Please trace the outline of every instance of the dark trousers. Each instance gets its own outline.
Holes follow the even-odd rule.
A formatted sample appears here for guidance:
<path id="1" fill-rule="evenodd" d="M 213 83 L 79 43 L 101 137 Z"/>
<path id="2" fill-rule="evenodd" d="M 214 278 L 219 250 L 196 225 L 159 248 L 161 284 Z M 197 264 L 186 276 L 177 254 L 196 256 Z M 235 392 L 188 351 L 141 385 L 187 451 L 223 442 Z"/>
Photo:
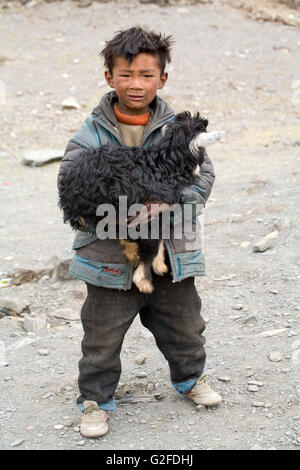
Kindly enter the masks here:
<path id="1" fill-rule="evenodd" d="M 152 294 L 143 294 L 133 285 L 130 291 L 122 291 L 98 287 L 87 284 L 88 294 L 81 311 L 81 317 L 84 333 L 82 344 L 83 356 L 79 363 L 79 378 L 78 382 L 81 395 L 77 398 L 77 403 L 81 403 L 85 400 L 93 400 L 99 404 L 110 402 L 117 387 L 121 373 L 120 353 L 125 334 L 139 311 L 142 325 L 152 331 L 158 347 L 168 361 L 172 383 L 177 383 L 200 377 L 203 371 L 206 357 L 204 346 L 205 338 L 202 334 L 205 328 L 204 321 L 200 315 L 201 307 L 201 301 L 194 284 L 194 278 L 188 278 L 180 282 L 172 283 L 172 277 L 168 274 L 160 277 L 153 274 L 153 282 L 155 290 Z"/>

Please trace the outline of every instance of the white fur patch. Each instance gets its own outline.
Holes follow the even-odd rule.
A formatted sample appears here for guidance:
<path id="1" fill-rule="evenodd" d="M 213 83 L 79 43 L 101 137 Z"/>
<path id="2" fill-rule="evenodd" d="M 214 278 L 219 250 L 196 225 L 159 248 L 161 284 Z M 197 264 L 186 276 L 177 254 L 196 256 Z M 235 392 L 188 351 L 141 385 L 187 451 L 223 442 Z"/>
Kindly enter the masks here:
<path id="1" fill-rule="evenodd" d="M 200 147 L 205 147 L 213 144 L 220 140 L 224 135 L 226 133 L 223 131 L 215 131 L 211 132 L 202 132 L 195 136 L 190 143 L 189 146 L 191 153 L 196 156 Z"/>

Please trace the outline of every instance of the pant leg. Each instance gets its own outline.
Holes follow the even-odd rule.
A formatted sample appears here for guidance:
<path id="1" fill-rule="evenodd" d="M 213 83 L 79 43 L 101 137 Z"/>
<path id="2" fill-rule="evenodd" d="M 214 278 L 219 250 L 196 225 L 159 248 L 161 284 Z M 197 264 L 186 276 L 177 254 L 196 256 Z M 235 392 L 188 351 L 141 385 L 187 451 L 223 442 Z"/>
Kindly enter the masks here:
<path id="1" fill-rule="evenodd" d="M 203 372 L 206 356 L 204 346 L 205 342 L 205 338 L 202 333 L 205 329 L 205 324 L 200 314 L 201 308 L 201 301 L 194 284 L 194 278 L 188 278 L 180 282 L 172 283 L 172 279 L 170 275 L 166 275 L 162 277 L 154 276 L 153 282 L 155 289 L 153 293 L 147 297 L 147 303 L 140 311 L 140 316 L 142 324 L 152 332 L 155 338 L 157 345 L 169 363 L 171 379 L 173 384 L 184 382 L 190 389 L 197 379 Z"/>
<path id="2" fill-rule="evenodd" d="M 79 377 L 78 382 L 80 393 L 76 403 L 80 404 L 85 400 L 92 400 L 104 405 L 99 407 L 105 408 L 105 404 L 113 404 L 113 396 L 118 384 L 121 372 L 120 353 L 125 334 L 145 300 L 143 296 L 133 285 L 132 290 L 124 291 L 99 287 L 87 284 L 88 294 L 81 311 L 81 318 L 84 331 L 84 336 L 82 342 L 82 358 L 79 363 Z"/>

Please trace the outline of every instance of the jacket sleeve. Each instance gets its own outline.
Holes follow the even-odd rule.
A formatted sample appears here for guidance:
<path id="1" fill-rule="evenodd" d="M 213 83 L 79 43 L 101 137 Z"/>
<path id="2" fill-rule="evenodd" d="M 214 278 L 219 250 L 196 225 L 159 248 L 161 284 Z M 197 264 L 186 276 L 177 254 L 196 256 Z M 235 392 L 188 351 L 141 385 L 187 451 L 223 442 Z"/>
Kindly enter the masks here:
<path id="1" fill-rule="evenodd" d="M 205 150 L 204 161 L 200 168 L 200 173 L 197 184 L 188 187 L 183 190 L 181 197 L 181 203 L 186 203 L 205 204 L 209 197 L 215 180 L 215 174 L 213 164 L 206 151 Z"/>
<path id="2" fill-rule="evenodd" d="M 99 135 L 94 125 L 93 120 L 90 115 L 76 133 L 69 141 L 66 148 L 59 170 L 58 175 L 57 182 L 58 192 L 62 187 L 64 181 L 73 165 L 82 158 L 84 158 L 84 151 L 102 146 Z M 86 226 L 87 227 L 82 227 L 81 231 L 95 231 L 95 228 Z"/>

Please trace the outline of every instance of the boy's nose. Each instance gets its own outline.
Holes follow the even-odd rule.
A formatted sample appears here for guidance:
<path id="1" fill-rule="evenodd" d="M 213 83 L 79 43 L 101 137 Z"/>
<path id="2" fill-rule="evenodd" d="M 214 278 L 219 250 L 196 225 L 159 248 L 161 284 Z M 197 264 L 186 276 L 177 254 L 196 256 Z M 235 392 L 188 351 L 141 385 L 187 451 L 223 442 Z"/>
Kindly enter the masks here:
<path id="1" fill-rule="evenodd" d="M 130 83 L 130 89 L 140 89 L 144 88 L 142 86 L 141 79 L 137 77 L 138 78 L 132 78 L 131 82 Z"/>

